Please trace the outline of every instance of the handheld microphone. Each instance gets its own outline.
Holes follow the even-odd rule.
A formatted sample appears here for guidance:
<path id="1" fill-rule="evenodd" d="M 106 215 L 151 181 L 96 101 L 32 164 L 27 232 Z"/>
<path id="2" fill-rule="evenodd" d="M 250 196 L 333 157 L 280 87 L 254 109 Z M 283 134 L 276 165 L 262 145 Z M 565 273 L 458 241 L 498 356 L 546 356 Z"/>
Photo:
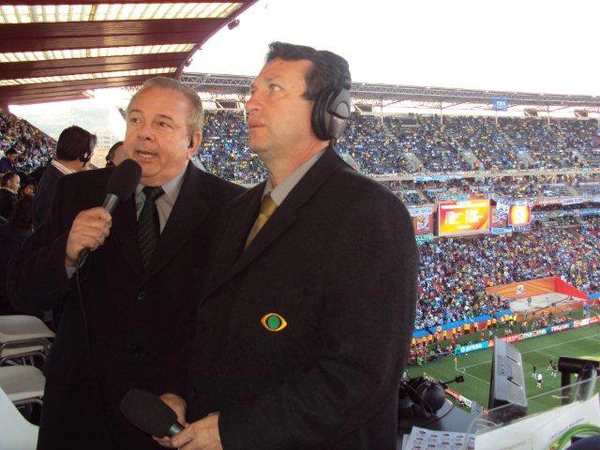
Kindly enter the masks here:
<path id="1" fill-rule="evenodd" d="M 141 167 L 137 162 L 132 159 L 126 159 L 116 167 L 111 175 L 107 184 L 106 195 L 105 199 L 102 205 L 103 209 L 112 214 L 120 202 L 124 202 L 130 198 L 139 183 L 141 176 Z M 86 248 L 80 252 L 78 259 L 78 265 L 83 262 L 90 252 L 90 249 Z"/>
<path id="2" fill-rule="evenodd" d="M 142 431 L 150 435 L 158 437 L 172 437 L 183 430 L 184 428 L 177 420 L 175 412 L 164 403 L 161 399 L 149 392 L 139 389 L 133 388 L 128 391 L 120 402 L 120 409 L 123 415 L 135 426 Z"/>

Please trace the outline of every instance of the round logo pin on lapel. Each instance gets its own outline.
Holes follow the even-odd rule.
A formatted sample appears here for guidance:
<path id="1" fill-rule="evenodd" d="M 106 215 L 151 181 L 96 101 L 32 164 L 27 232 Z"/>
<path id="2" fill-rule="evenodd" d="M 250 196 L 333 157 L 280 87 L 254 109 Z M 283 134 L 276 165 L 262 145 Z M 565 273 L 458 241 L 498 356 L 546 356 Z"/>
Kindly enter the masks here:
<path id="1" fill-rule="evenodd" d="M 271 332 L 279 332 L 287 327 L 287 321 L 280 315 L 276 313 L 268 313 L 261 318 L 261 323 L 263 327 L 267 330 Z"/>

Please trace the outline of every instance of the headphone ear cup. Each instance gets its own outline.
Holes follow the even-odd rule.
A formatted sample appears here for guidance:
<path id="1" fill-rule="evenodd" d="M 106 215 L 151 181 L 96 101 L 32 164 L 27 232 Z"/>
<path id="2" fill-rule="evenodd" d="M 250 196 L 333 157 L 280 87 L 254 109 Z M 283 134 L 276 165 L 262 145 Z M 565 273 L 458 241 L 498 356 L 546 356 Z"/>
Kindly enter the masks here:
<path id="1" fill-rule="evenodd" d="M 313 131 L 319 140 L 326 140 L 330 139 L 326 124 L 327 104 L 335 92 L 333 89 L 325 89 L 319 93 L 315 100 L 312 111 L 311 122 Z"/>
<path id="2" fill-rule="evenodd" d="M 419 395 L 421 402 L 421 406 L 426 417 L 432 417 L 441 409 L 444 404 L 446 394 L 444 389 L 440 384 L 428 381 L 419 387 Z"/>
<path id="3" fill-rule="evenodd" d="M 339 139 L 344 131 L 350 117 L 350 95 L 348 90 L 344 88 L 338 90 L 331 88 L 320 92 L 316 99 L 313 107 L 311 121 L 313 130 L 315 134 L 320 140 Z"/>
<path id="4" fill-rule="evenodd" d="M 415 417 L 432 418 L 444 404 L 445 400 L 445 392 L 443 387 L 437 383 L 427 380 L 420 376 L 419 378 L 411 379 L 407 384 L 405 391 L 412 402 L 412 407 Z"/>

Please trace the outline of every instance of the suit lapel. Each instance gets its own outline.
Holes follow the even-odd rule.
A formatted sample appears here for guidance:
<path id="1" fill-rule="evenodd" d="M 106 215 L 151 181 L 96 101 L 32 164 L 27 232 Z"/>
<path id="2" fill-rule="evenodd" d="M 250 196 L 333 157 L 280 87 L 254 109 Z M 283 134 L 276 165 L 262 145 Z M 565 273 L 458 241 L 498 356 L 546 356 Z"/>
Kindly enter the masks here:
<path id="1" fill-rule="evenodd" d="M 142 272 L 142 266 L 137 239 L 137 227 L 134 194 L 129 200 L 119 205 L 113 213 L 113 225 L 111 229 L 110 237 L 116 247 L 128 264 L 135 275 L 140 276 Z"/>
<path id="2" fill-rule="evenodd" d="M 219 231 L 219 240 L 213 252 L 214 257 L 213 260 L 214 267 L 211 272 L 216 282 L 210 286 L 215 288 L 211 289 L 206 292 L 212 292 L 226 280 L 231 269 L 236 263 L 243 251 L 244 244 L 248 234 L 257 216 L 265 183 L 263 182 L 243 195 L 228 208 L 224 215 L 225 219 L 221 222 L 225 225 Z"/>
<path id="3" fill-rule="evenodd" d="M 140 276 L 142 272 L 142 268 L 137 241 L 136 230 L 135 192 L 128 200 L 119 204 L 112 214 L 112 225 L 109 236 L 105 245 L 112 245 L 122 256 L 132 271 L 136 276 Z M 114 171 L 114 168 L 103 170 L 105 176 L 97 178 L 98 184 L 95 190 L 87 189 L 90 191 L 95 191 L 97 196 L 91 205 L 101 205 L 105 197 L 107 184 Z M 48 170 L 56 170 L 52 165 Z"/>
<path id="4" fill-rule="evenodd" d="M 144 283 L 162 269 L 180 250 L 207 215 L 210 208 L 207 199 L 210 193 L 202 172 L 190 163 L 187 168 L 182 186 L 175 204 L 160 238 L 156 249 L 144 275 Z"/>
<path id="5" fill-rule="evenodd" d="M 259 206 L 264 188 L 264 183 L 254 188 L 237 202 L 235 212 L 231 214 L 228 226 L 224 231 L 219 256 L 226 255 L 227 261 L 217 273 L 217 281 L 210 290 L 205 297 L 216 290 L 239 273 L 258 257 L 284 233 L 297 220 L 299 208 L 303 206 L 329 177 L 334 172 L 345 164 L 335 153 L 332 149 L 328 148 L 321 157 L 291 191 L 247 249 L 240 254 L 247 236 L 258 213 Z"/>

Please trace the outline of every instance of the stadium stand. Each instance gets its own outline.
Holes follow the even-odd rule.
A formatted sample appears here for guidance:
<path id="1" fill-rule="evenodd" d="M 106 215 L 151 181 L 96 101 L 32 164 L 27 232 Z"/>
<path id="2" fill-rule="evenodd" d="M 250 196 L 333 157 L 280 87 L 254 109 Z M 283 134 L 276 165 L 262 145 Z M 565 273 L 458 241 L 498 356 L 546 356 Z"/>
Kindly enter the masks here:
<path id="1" fill-rule="evenodd" d="M 354 113 L 347 134 L 339 143 L 340 152 L 345 153 L 359 165 L 359 170 L 370 175 L 436 173 L 530 169 L 541 171 L 537 175 L 442 179 L 381 181 L 409 206 L 434 205 L 441 198 L 465 195 L 543 200 L 532 209 L 536 217 L 530 228 L 508 236 L 480 235 L 468 238 L 447 237 L 436 239 L 421 246 L 422 265 L 419 281 L 419 305 L 415 325 L 419 330 L 506 310 L 507 301 L 484 293 L 487 286 L 556 275 L 587 293 L 596 293 L 600 288 L 599 240 L 600 220 L 592 215 L 581 216 L 577 211 L 581 204 L 600 196 L 600 176 L 592 174 L 543 174 L 542 169 L 600 167 L 600 153 L 597 120 L 553 119 L 549 124 L 543 119 L 500 118 L 497 126 L 494 118 L 466 116 L 445 118 L 442 127 L 438 116 L 379 117 Z M 198 157 L 207 170 L 221 177 L 245 184 L 257 183 L 266 177 L 266 171 L 260 160 L 248 148 L 244 112 L 237 110 L 206 111 L 204 138 Z M 16 148 L 25 156 L 20 162 L 22 171 L 30 171 L 47 162 L 53 153 L 55 142 L 28 123 L 9 113 L 0 113 L 0 149 Z M 581 197 L 578 205 L 563 205 L 559 199 Z M 543 202 L 555 198 L 559 202 L 550 206 Z M 587 202 L 584 207 L 597 208 L 597 203 Z"/>
<path id="2" fill-rule="evenodd" d="M 409 122 L 405 117 L 363 115 L 353 113 L 347 132 L 338 145 L 339 151 L 350 155 L 358 164 L 361 171 L 372 175 L 421 173 L 437 173 L 526 169 L 566 169 L 600 167 L 600 142 L 597 121 L 584 119 L 553 119 L 549 122 L 540 118 L 499 118 L 497 126 L 494 118 L 466 116 L 446 117 L 442 126 L 439 116 L 413 115 Z M 207 125 L 205 131 L 205 142 L 200 155 L 201 160 L 210 171 L 224 177 L 246 183 L 260 180 L 265 174 L 263 167 L 247 148 L 244 117 L 241 111 L 221 110 L 207 113 Z"/>
<path id="3" fill-rule="evenodd" d="M 3 153 L 10 149 L 14 149 L 18 151 L 19 155 L 17 166 L 23 172 L 28 173 L 45 164 L 49 161 L 54 154 L 56 146 L 56 141 L 26 121 L 10 113 L 4 112 L 0 112 L 0 151 Z"/>

